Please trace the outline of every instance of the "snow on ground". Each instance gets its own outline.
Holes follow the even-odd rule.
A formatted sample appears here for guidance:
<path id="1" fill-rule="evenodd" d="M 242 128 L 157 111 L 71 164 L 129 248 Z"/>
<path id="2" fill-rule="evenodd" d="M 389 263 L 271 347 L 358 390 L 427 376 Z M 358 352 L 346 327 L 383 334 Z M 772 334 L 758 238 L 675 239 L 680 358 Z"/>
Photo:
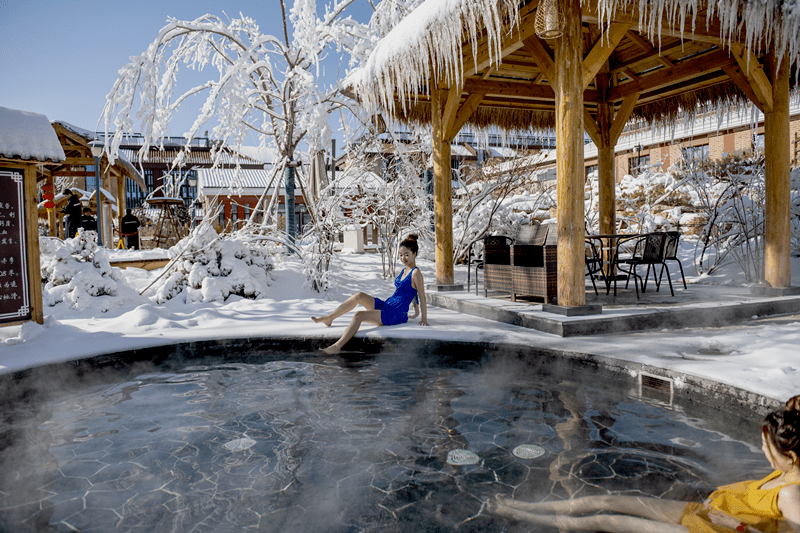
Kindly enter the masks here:
<path id="1" fill-rule="evenodd" d="M 0 374 L 28 367 L 105 353 L 192 340 L 279 336 L 316 336 L 334 341 L 342 333 L 351 315 L 344 315 L 329 328 L 313 323 L 309 317 L 328 313 L 353 292 L 362 291 L 384 298 L 393 292 L 392 280 L 382 280 L 379 254 L 338 253 L 331 292 L 325 296 L 305 287 L 301 261 L 295 257 L 275 258 L 268 293 L 255 300 L 232 295 L 224 302 L 199 303 L 178 295 L 162 304 L 155 303 L 153 288 L 142 296 L 137 294 L 163 272 L 114 268 L 111 276 L 117 285 L 116 295 L 103 294 L 70 306 L 70 298 L 45 309 L 45 323 L 0 328 Z M 534 330 L 508 325 L 429 306 L 429 327 L 419 327 L 415 321 L 392 327 L 363 326 L 358 336 L 431 339 L 518 343 L 619 358 L 712 379 L 783 401 L 800 392 L 800 363 L 796 357 L 800 343 L 800 316 L 756 320 L 730 327 L 676 330 L 571 338 L 563 338 Z M 681 248 L 688 282 L 740 283 L 735 265 L 700 280 L 693 274 L 690 242 Z M 434 264 L 420 259 L 418 263 L 427 283 L 434 281 Z M 793 285 L 800 285 L 800 258 L 793 258 Z M 136 256 L 146 252 L 106 253 L 110 260 L 121 255 Z M 465 267 L 456 267 L 457 282 L 466 280 Z M 92 269 L 92 261 L 83 268 Z"/>

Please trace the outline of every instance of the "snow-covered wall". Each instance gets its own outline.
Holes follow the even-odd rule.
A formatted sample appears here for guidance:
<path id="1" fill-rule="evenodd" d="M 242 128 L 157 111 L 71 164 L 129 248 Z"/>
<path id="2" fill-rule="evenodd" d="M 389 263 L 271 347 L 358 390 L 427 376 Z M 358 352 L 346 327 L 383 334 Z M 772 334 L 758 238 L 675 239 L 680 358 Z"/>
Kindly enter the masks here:
<path id="1" fill-rule="evenodd" d="M 40 161 L 65 161 L 65 155 L 58 138 L 48 118 L 42 114 L 0 107 L 0 156 L 11 159 L 35 160 Z"/>

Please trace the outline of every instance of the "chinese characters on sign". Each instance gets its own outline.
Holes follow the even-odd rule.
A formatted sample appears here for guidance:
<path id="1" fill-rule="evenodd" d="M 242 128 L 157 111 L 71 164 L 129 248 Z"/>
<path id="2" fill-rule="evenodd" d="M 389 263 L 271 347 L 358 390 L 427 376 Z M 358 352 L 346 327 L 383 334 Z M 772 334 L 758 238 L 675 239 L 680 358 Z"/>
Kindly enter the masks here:
<path id="1" fill-rule="evenodd" d="M 0 169 L 0 323 L 30 319 L 31 313 L 29 296 L 24 208 L 24 170 L 8 169 Z"/>

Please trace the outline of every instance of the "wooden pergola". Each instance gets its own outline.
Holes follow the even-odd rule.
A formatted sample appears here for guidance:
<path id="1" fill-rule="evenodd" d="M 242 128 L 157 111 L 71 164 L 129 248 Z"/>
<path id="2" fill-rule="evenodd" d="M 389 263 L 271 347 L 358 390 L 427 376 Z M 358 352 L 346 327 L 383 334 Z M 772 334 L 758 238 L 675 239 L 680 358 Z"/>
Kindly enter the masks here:
<path id="1" fill-rule="evenodd" d="M 44 180 L 47 185 L 53 186 L 54 176 L 77 177 L 93 177 L 96 172 L 86 170 L 86 166 L 91 166 L 95 164 L 89 144 L 94 138 L 93 133 L 75 128 L 55 121 L 52 125 L 66 156 L 65 160 L 57 163 L 48 163 L 42 166 L 39 173 L 39 181 Z M 114 165 L 109 165 L 105 153 L 100 160 L 100 172 L 102 187 L 107 188 L 115 194 L 117 206 L 117 218 L 124 216 L 126 205 L 126 195 L 125 178 L 130 178 L 146 193 L 147 188 L 142 177 L 132 164 L 119 158 Z M 48 220 L 51 236 L 59 235 L 57 229 L 61 227 L 60 220 L 62 216 L 54 208 L 48 211 Z M 90 207 L 94 205 L 98 213 L 106 202 L 103 195 L 95 195 L 94 200 L 90 203 Z M 107 244 L 111 244 L 109 229 L 104 227 L 104 233 L 107 237 Z M 106 186 L 105 182 L 113 180 L 114 187 Z M 100 198 L 100 206 L 96 205 L 96 198 Z"/>
<path id="2" fill-rule="evenodd" d="M 766 188 L 766 283 L 773 287 L 790 287 L 790 172 L 789 97 L 800 55 L 800 21 L 778 2 L 746 0 L 737 3 L 718 0 L 696 2 L 697 12 L 688 2 L 640 0 L 636 2 L 558 0 L 550 5 L 560 11 L 562 36 L 545 41 L 536 34 L 536 19 L 540 1 L 486 0 L 428 1 L 410 15 L 378 45 L 367 63 L 348 80 L 353 91 L 364 104 L 402 123 L 432 124 L 437 284 L 453 284 L 451 180 L 449 145 L 461 128 L 554 131 L 557 139 L 558 265 L 558 305 L 568 307 L 585 306 L 584 251 L 584 130 L 598 147 L 600 233 L 615 233 L 614 147 L 629 120 L 662 127 L 699 112 L 725 112 L 752 102 L 765 114 Z"/>

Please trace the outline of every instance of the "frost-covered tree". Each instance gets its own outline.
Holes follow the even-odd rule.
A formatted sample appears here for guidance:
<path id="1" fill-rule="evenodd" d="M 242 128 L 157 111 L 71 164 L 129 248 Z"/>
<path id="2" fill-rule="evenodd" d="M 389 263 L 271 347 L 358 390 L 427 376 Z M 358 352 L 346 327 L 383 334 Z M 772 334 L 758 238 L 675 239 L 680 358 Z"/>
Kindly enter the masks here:
<path id="1" fill-rule="evenodd" d="M 221 142 L 214 147 L 217 158 L 225 145 L 239 148 L 250 132 L 257 133 L 260 145 L 273 147 L 278 155 L 277 166 L 281 170 L 297 157 L 298 148 L 304 141 L 312 153 L 326 145 L 331 133 L 327 118 L 332 111 L 354 103 L 338 92 L 338 82 L 324 83 L 320 75 L 320 63 L 330 51 L 347 51 L 361 44 L 369 34 L 368 28 L 342 13 L 354 0 L 335 0 L 319 17 L 315 0 L 298 0 L 288 9 L 285 0 L 279 0 L 283 24 L 283 35 L 262 34 L 255 20 L 244 16 L 226 21 L 210 13 L 191 21 L 170 19 L 147 49 L 122 68 L 119 77 L 108 94 L 103 116 L 106 131 L 115 133 L 106 140 L 105 149 L 112 162 L 125 135 L 139 131 L 145 139 L 140 153 L 145 154 L 150 146 L 160 145 L 168 134 L 171 118 L 194 96 L 205 95 L 205 100 L 191 128 L 185 133 L 186 147 L 173 164 L 180 166 L 193 138 L 215 121 L 211 135 Z M 177 93 L 181 68 L 213 73 L 209 80 Z"/>

